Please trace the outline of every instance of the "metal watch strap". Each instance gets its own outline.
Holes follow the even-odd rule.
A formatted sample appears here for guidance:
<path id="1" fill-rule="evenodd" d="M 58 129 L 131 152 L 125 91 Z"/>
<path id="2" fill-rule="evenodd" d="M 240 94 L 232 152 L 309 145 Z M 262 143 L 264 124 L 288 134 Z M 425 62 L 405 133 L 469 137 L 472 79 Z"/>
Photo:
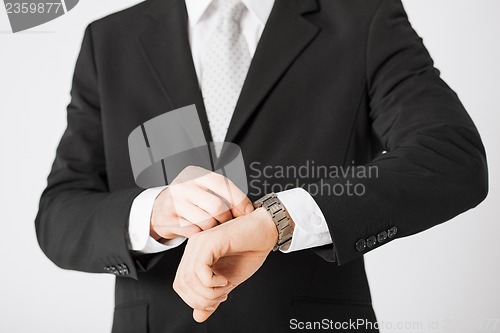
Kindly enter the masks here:
<path id="1" fill-rule="evenodd" d="M 291 222 L 291 218 L 285 207 L 279 199 L 275 193 L 270 193 L 261 198 L 254 202 L 254 207 L 257 208 L 263 207 L 268 211 L 272 218 L 277 228 L 278 232 L 278 240 L 276 245 L 274 246 L 273 251 L 275 251 L 281 246 L 288 242 L 292 240 L 293 231 Z"/>

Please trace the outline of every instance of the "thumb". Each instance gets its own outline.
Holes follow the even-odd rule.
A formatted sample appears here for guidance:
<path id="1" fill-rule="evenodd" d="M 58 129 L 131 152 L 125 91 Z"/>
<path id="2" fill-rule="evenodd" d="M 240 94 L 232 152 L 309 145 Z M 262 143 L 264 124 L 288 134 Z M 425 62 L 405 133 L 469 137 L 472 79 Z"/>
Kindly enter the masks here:
<path id="1" fill-rule="evenodd" d="M 254 207 L 252 203 L 249 198 L 245 196 L 243 200 L 239 203 L 235 204 L 231 207 L 231 212 L 232 214 L 235 218 L 243 216 L 248 214 L 254 211 Z"/>

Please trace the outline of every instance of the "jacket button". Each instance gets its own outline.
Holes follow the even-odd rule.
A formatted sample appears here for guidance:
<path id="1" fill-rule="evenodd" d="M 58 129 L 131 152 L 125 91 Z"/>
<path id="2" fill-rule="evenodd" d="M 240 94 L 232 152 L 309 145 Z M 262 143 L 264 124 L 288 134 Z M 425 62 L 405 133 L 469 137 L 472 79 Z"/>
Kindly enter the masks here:
<path id="1" fill-rule="evenodd" d="M 366 243 L 364 239 L 361 239 L 357 241 L 356 246 L 357 251 L 361 252 L 365 250 L 366 248 Z"/>
<path id="2" fill-rule="evenodd" d="M 388 237 L 390 238 L 394 238 L 398 231 L 397 227 L 393 227 L 389 229 L 388 232 Z"/>
<path id="3" fill-rule="evenodd" d="M 374 236 L 372 236 L 367 239 L 367 245 L 369 248 L 373 248 L 376 245 L 377 241 L 376 237 Z"/>
<path id="4" fill-rule="evenodd" d="M 385 231 L 380 232 L 377 236 L 378 242 L 380 243 L 384 242 L 387 238 L 387 232 Z"/>
<path id="5" fill-rule="evenodd" d="M 122 275 L 127 275 L 129 274 L 129 270 L 126 264 L 120 264 L 119 266 L 118 264 L 119 274 Z"/>

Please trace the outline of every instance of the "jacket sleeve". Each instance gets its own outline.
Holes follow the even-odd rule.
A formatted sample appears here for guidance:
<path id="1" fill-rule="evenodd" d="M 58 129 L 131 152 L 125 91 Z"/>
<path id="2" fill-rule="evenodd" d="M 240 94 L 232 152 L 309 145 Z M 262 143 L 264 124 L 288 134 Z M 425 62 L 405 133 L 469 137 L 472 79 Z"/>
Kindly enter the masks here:
<path id="1" fill-rule="evenodd" d="M 41 197 L 39 208 L 35 223 L 38 240 L 42 250 L 54 263 L 62 268 L 97 273 L 102 272 L 112 273 L 116 275 L 137 278 L 137 270 L 141 265 L 131 255 L 128 249 L 127 230 L 130 208 L 134 199 L 143 189 L 133 188 L 110 192 L 107 183 L 102 127 L 100 113 L 97 75 L 93 56 L 91 26 L 86 30 L 81 51 L 76 64 L 70 102 L 67 112 L 67 128 L 58 146 L 54 163 L 48 179 L 48 184 Z"/>
<path id="2" fill-rule="evenodd" d="M 331 261 L 335 259 L 341 264 L 348 262 L 392 240 L 417 233 L 446 221 L 478 204 L 487 196 L 488 186 L 486 156 L 480 137 L 473 123 L 456 95 L 440 78 L 440 74 L 419 37 L 412 28 L 400 0 L 383 0 L 374 15 L 367 40 L 367 92 L 373 133 L 387 153 L 379 155 L 365 167 L 365 172 L 369 167 L 378 171 L 369 178 L 360 180 L 348 177 L 329 181 L 331 186 L 339 182 L 364 183 L 365 195 L 331 197 L 318 195 L 314 197 L 326 218 L 334 246 L 318 248 L 314 250 L 325 259 Z"/>

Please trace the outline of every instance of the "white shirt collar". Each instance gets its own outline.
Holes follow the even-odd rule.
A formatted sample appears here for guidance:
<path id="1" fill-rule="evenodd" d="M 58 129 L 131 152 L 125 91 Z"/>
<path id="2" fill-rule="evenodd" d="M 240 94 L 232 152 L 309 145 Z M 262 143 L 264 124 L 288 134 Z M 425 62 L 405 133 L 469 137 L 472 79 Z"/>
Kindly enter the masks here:
<path id="1" fill-rule="evenodd" d="M 262 25 L 265 25 L 268 19 L 272 9 L 275 0 L 241 0 L 245 5 L 249 11 L 251 13 L 257 18 Z M 200 20 L 207 9 L 215 0 L 185 0 L 187 10 L 190 24 L 195 25 Z"/>

